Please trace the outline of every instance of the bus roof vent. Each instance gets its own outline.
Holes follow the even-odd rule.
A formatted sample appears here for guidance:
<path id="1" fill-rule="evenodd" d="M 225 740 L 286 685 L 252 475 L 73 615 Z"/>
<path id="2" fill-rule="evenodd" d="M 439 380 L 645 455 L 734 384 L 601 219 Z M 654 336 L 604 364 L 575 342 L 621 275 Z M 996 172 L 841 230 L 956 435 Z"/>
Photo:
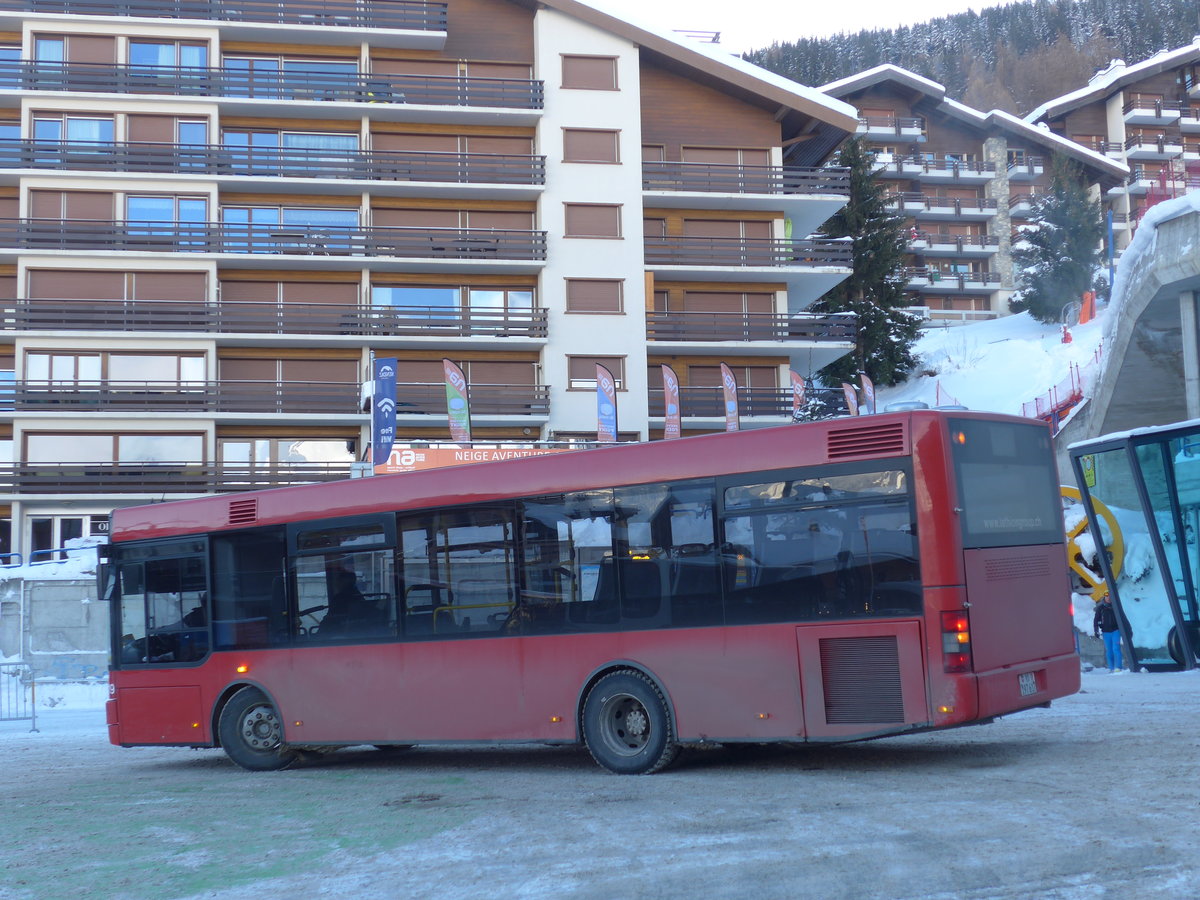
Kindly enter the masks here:
<path id="1" fill-rule="evenodd" d="M 895 422 L 884 425 L 865 424 L 857 427 L 839 428 L 831 428 L 828 435 L 828 456 L 831 460 L 851 457 L 896 455 L 905 453 L 905 428 L 903 422 Z"/>
<path id="2" fill-rule="evenodd" d="M 257 498 L 231 500 L 229 507 L 228 525 L 241 526 L 254 524 L 258 517 Z"/>

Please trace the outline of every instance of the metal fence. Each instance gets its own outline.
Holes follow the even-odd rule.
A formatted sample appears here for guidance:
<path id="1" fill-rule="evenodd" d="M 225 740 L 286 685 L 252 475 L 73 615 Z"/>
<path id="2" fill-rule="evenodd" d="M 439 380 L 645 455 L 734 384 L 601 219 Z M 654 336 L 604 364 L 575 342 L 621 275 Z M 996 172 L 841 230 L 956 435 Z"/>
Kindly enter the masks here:
<path id="1" fill-rule="evenodd" d="M 36 732 L 36 685 L 31 667 L 23 662 L 0 663 L 0 722 L 29 720 L 31 724 L 30 730 Z"/>

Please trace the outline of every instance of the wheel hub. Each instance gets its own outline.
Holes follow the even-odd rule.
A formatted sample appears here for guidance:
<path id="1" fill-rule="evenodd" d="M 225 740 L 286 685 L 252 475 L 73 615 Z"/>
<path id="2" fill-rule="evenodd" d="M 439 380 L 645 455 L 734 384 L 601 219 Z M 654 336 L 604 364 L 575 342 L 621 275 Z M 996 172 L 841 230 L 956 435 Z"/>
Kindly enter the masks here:
<path id="1" fill-rule="evenodd" d="M 640 737 L 646 734 L 649 728 L 649 723 L 646 715 L 644 711 L 640 709 L 634 709 L 629 711 L 625 718 L 626 731 L 631 735 L 635 737 Z"/>
<path id="2" fill-rule="evenodd" d="M 281 742 L 281 730 L 279 722 L 271 707 L 256 707 L 247 711 L 242 723 L 242 736 L 248 746 L 256 750 L 262 751 L 275 749 Z"/>

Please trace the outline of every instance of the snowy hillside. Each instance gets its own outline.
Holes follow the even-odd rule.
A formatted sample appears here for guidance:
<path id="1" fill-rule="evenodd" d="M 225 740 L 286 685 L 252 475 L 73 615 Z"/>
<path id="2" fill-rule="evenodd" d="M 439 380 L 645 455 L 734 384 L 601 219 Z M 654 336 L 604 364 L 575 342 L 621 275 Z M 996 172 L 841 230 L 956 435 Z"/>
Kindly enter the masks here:
<path id="1" fill-rule="evenodd" d="M 1101 342 L 1106 311 L 1102 309 L 1092 322 L 1070 329 L 1071 343 L 1064 343 L 1060 326 L 1042 324 L 1026 313 L 968 325 L 930 328 L 924 332 L 915 349 L 922 362 L 912 378 L 900 386 L 878 389 L 878 406 L 880 410 L 889 402 L 919 400 L 933 406 L 956 402 L 973 410 L 1021 415 L 1023 405 L 1043 395 L 1069 378 L 1073 366 L 1078 366 L 1086 381 Z"/>

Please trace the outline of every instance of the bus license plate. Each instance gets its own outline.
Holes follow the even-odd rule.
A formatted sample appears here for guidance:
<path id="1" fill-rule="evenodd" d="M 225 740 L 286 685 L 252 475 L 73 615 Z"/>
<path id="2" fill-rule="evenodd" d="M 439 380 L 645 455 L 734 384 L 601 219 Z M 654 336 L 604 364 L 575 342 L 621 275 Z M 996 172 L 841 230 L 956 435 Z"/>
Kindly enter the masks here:
<path id="1" fill-rule="evenodd" d="M 1018 674 L 1020 693 L 1021 696 L 1028 696 L 1037 693 L 1036 673 L 1032 672 Z"/>

